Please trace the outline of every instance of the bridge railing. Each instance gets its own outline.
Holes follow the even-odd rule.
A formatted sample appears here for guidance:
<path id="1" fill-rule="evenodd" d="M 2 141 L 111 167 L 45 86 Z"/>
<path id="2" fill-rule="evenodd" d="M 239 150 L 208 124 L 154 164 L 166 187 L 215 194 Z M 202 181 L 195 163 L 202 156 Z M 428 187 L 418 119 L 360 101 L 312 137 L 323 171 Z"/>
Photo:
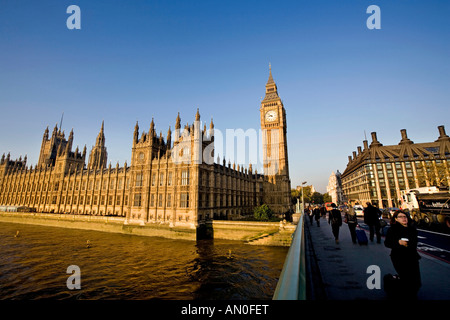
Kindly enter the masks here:
<path id="1" fill-rule="evenodd" d="M 305 246 L 304 223 L 304 215 L 301 214 L 297 227 L 293 235 L 293 239 L 290 247 L 288 251 L 282 271 L 273 296 L 273 300 L 306 300 L 306 277 Z"/>

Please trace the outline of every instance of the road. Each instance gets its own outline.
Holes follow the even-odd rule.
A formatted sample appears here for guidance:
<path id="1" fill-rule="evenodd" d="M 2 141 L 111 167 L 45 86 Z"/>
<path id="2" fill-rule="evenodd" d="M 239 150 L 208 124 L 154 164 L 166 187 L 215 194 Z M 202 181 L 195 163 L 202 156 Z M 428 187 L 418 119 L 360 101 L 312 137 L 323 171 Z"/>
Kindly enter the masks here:
<path id="1" fill-rule="evenodd" d="M 420 227 L 418 230 L 418 251 L 422 253 L 450 264 L 450 234 L 436 231 L 428 230 L 424 228 Z M 368 230 L 368 226 L 363 222 L 363 218 L 358 217 L 358 224 L 364 229 Z M 386 227 L 382 234 L 384 235 L 388 227 Z M 389 219 L 385 219 L 389 223 Z"/>

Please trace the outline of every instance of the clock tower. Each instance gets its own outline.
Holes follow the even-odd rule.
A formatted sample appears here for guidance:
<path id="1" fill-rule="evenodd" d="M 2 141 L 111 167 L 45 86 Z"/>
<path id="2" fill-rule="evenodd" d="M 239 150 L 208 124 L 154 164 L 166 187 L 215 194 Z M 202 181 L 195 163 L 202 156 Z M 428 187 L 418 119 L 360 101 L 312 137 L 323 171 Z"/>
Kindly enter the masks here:
<path id="1" fill-rule="evenodd" d="M 287 145 L 287 135 L 286 112 L 281 99 L 278 94 L 277 86 L 272 76 L 271 67 L 269 67 L 269 78 L 267 82 L 265 96 L 261 103 L 260 112 L 261 126 L 263 141 L 263 160 L 264 182 L 264 202 L 276 213 L 286 213 L 291 207 L 291 191 L 289 173 Z"/>

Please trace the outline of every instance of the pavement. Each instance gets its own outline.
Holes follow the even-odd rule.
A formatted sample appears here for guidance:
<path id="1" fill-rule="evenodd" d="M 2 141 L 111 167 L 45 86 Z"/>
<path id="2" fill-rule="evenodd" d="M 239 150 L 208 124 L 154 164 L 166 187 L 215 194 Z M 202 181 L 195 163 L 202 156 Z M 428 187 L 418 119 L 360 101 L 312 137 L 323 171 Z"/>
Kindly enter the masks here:
<path id="1" fill-rule="evenodd" d="M 384 237 L 382 237 L 381 244 L 377 244 L 376 239 L 366 245 L 353 244 L 347 224 L 343 223 L 340 229 L 339 243 L 336 244 L 331 228 L 326 218 L 320 218 L 320 227 L 316 226 L 316 221 L 311 225 L 308 217 L 305 222 L 306 257 L 307 263 L 308 299 L 313 300 L 388 300 L 383 288 L 383 276 L 388 273 L 396 274 L 390 259 L 390 249 L 384 246 Z M 422 286 L 418 294 L 418 300 L 450 300 L 450 264 L 421 253 L 421 258 L 419 262 L 421 274 Z M 365 232 L 369 239 L 369 231 Z"/>

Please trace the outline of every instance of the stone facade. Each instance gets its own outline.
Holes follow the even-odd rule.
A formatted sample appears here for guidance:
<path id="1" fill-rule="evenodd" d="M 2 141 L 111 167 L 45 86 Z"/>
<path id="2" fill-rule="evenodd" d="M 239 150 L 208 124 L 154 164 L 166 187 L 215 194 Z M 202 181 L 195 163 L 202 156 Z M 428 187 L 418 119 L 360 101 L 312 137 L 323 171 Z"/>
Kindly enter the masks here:
<path id="1" fill-rule="evenodd" d="M 286 126 L 286 115 L 270 71 L 269 81 L 266 87 L 266 97 L 261 106 L 261 123 L 263 131 L 280 130 L 278 143 L 265 142 L 264 147 L 266 155 L 276 148 L 277 152 L 264 159 L 265 164 L 272 160 L 280 171 L 269 171 L 265 176 L 254 171 L 251 164 L 247 168 L 216 159 L 214 153 L 214 125 L 212 119 L 209 128 L 201 127 L 200 114 L 198 109 L 193 123 L 181 129 L 181 119 L 178 113 L 173 135 L 170 127 L 164 140 L 162 133 L 156 135 L 153 118 L 148 132 L 140 131 L 139 123 L 135 125 L 132 142 L 131 164 L 108 166 L 103 123 L 86 165 L 86 149 L 72 151 L 73 129 L 67 140 L 56 124 L 50 137 L 48 128 L 44 131 L 38 165 L 27 167 L 27 159 L 10 160 L 10 153 L 0 159 L 0 205 L 27 206 L 39 212 L 68 213 L 84 215 L 103 215 L 125 217 L 125 223 L 143 225 L 151 223 L 165 224 L 171 227 L 195 228 L 211 219 L 230 219 L 252 213 L 253 207 L 266 203 L 277 213 L 284 213 L 290 209 L 290 185 L 287 155 Z M 279 120 L 270 123 L 262 116 L 269 110 L 276 110 Z M 267 87 L 274 88 L 275 97 L 268 99 Z"/>
<path id="2" fill-rule="evenodd" d="M 266 87 L 266 91 L 265 98 L 261 101 L 260 114 L 261 127 L 263 134 L 263 163 L 264 173 L 263 202 L 267 204 L 276 212 L 286 212 L 290 210 L 291 206 L 291 184 L 289 174 L 289 170 L 287 146 L 287 129 L 286 112 L 281 99 L 278 94 L 277 86 L 270 71 L 269 78 Z"/>
<path id="3" fill-rule="evenodd" d="M 329 178 L 329 181 L 327 187 L 327 193 L 331 196 L 332 202 L 338 205 L 340 205 L 344 203 L 344 197 L 342 189 L 342 185 L 341 174 L 338 169 L 336 173 L 332 172 Z"/>
<path id="4" fill-rule="evenodd" d="M 347 167 L 342 175 L 343 192 L 349 201 L 364 204 L 369 201 L 381 207 L 398 207 L 401 203 L 400 191 L 422 187 L 433 186 L 450 186 L 449 164 L 450 156 L 450 137 L 446 135 L 444 126 L 438 126 L 439 136 L 435 142 L 415 143 L 408 138 L 405 128 L 401 130 L 401 140 L 398 145 L 384 146 L 377 140 L 376 132 L 372 132 L 372 141 L 369 146 L 367 139 L 363 141 L 364 149 L 359 146 L 352 156 L 348 157 L 349 161 Z"/>

